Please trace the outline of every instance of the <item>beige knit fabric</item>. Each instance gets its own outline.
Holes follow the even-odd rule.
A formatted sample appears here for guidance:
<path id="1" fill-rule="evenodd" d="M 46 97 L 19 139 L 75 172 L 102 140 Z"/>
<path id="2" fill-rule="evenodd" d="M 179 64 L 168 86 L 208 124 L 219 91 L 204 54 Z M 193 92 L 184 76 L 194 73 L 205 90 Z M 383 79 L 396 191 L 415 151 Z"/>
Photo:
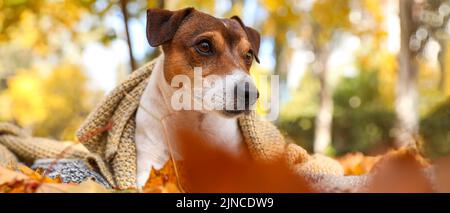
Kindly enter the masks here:
<path id="1" fill-rule="evenodd" d="M 135 130 L 135 115 L 142 95 L 156 61 L 152 61 L 143 67 L 135 71 L 122 83 L 115 89 L 93 110 L 84 123 L 78 130 L 76 135 L 78 139 L 91 153 L 83 153 L 75 152 L 65 156 L 85 159 L 93 168 L 102 173 L 110 184 L 119 189 L 135 188 L 136 179 L 136 150 L 134 138 Z M 311 156 L 300 146 L 293 144 L 286 144 L 282 135 L 272 123 L 257 119 L 254 113 L 240 118 L 239 123 L 246 144 L 252 157 L 257 160 L 268 161 L 284 158 L 291 164 L 293 168 L 301 172 L 337 175 L 343 175 L 343 170 L 339 163 L 329 158 L 322 156 Z M 38 139 L 22 135 L 20 130 L 8 125 L 10 134 L 0 134 L 0 145 L 2 144 L 18 156 L 20 160 L 25 160 L 29 161 L 34 159 L 54 157 L 64 150 L 54 141 Z M 4 152 L 4 148 L 0 147 L 0 153 Z M 5 154 L 6 157 L 12 154 Z"/>
<path id="2" fill-rule="evenodd" d="M 265 161 L 272 161 L 283 157 L 297 172 L 303 173 L 310 173 L 328 175 L 337 175 L 341 176 L 344 174 L 343 169 L 339 162 L 320 154 L 311 155 L 304 149 L 296 144 L 290 143 L 286 143 L 283 137 L 277 128 L 270 122 L 259 119 L 254 113 L 248 116 L 244 116 L 239 119 L 240 128 L 251 155 L 255 159 Z"/>
<path id="3" fill-rule="evenodd" d="M 139 104 L 140 98 L 146 86 L 150 75 L 155 63 L 154 61 L 141 68 L 133 72 L 129 78 L 115 89 L 93 110 L 84 123 L 77 132 L 77 137 L 79 141 L 85 145 L 88 150 L 101 156 L 110 167 L 114 178 L 114 184 L 117 188 L 124 189 L 135 187 L 136 179 L 136 150 L 134 141 L 135 123 L 135 114 Z"/>
<path id="4" fill-rule="evenodd" d="M 94 153 L 90 153 L 80 149 L 76 148 L 76 144 L 72 145 L 44 138 L 33 137 L 25 133 L 25 131 L 18 127 L 9 123 L 0 123 L 0 165 L 5 166 L 16 164 L 18 161 L 26 163 L 33 163 L 36 159 L 52 158 L 61 159 L 59 158 L 78 159 L 85 160 L 88 166 L 97 171 L 103 174 L 108 182 L 113 183 L 112 175 L 110 174 L 109 169 L 100 156 Z"/>
<path id="5" fill-rule="evenodd" d="M 0 144 L 0 166 L 6 167 L 16 165 L 18 161 L 17 157 L 7 148 L 4 146 Z"/>

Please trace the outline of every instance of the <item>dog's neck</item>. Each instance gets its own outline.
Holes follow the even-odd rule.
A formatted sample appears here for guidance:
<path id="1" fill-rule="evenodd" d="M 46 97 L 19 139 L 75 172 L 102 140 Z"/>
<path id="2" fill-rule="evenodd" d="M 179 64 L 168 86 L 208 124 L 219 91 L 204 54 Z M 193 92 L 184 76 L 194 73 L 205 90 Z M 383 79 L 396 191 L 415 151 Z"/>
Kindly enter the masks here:
<path id="1" fill-rule="evenodd" d="M 243 149 L 242 137 L 236 118 L 225 118 L 213 112 L 209 113 L 203 113 L 195 111 L 182 111 L 175 112 L 170 105 L 172 96 L 174 89 L 167 82 L 164 77 L 164 54 L 158 57 L 148 83 L 140 100 L 140 106 L 137 111 L 136 118 L 136 130 L 135 135 L 137 158 L 137 186 L 140 187 L 144 186 L 149 176 L 152 167 L 158 170 L 162 168 L 169 159 L 171 155 L 168 145 L 167 129 L 164 129 L 164 122 L 173 115 L 182 116 L 182 120 L 188 125 L 190 129 L 195 128 L 193 131 L 200 132 L 205 141 L 214 141 L 214 145 L 218 146 L 222 149 L 227 150 L 232 154 L 239 154 Z"/>

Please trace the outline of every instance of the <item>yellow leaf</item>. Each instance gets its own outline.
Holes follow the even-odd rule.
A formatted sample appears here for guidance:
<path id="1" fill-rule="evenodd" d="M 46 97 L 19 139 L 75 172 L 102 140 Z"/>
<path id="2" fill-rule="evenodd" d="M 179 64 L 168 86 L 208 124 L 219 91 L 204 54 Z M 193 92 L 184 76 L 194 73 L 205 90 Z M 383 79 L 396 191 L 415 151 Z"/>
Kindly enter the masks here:
<path id="1" fill-rule="evenodd" d="M 180 189 L 178 187 L 178 182 L 176 172 L 172 160 L 169 160 L 164 166 L 163 168 L 159 170 L 155 170 L 153 167 L 151 171 L 149 178 L 143 189 L 144 192 L 151 193 L 173 193 L 180 192 Z"/>

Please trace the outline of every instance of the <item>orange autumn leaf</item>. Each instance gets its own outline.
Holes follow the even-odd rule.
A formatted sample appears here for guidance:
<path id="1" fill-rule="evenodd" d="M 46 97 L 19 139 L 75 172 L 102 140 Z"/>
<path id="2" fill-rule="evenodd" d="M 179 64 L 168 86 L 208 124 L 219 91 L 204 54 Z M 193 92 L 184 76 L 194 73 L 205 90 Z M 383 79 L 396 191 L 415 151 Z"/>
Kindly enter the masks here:
<path id="1" fill-rule="evenodd" d="M 427 159 L 423 158 L 415 149 L 403 148 L 402 149 L 391 151 L 384 155 L 373 167 L 370 173 L 373 175 L 373 180 L 368 188 L 368 192 L 372 192 L 379 193 L 377 192 L 411 193 L 434 192 L 432 184 L 427 176 L 424 172 L 425 169 L 431 166 Z"/>
<path id="2" fill-rule="evenodd" d="M 170 160 L 164 165 L 164 167 L 159 170 L 157 170 L 152 167 L 149 178 L 145 185 L 143 189 L 144 192 L 149 193 L 175 193 L 180 192 L 180 190 L 178 186 L 177 177 L 173 162 L 174 161 Z"/>
<path id="3" fill-rule="evenodd" d="M 341 164 L 344 169 L 344 174 L 347 175 L 361 175 L 369 173 L 370 171 L 373 167 L 381 158 L 381 156 L 366 156 L 362 153 L 358 152 L 354 153 L 350 153 L 336 159 Z"/>
<path id="4" fill-rule="evenodd" d="M 38 193 L 109 193 L 113 191 L 107 189 L 102 185 L 92 180 L 88 179 L 78 184 L 70 183 L 72 184 L 66 184 L 46 183 L 42 184 L 36 191 Z"/>
<path id="5" fill-rule="evenodd" d="M 34 180 L 37 180 L 43 183 L 62 183 L 61 179 L 58 175 L 56 178 L 51 178 L 47 176 L 44 175 L 45 171 L 45 170 L 40 169 L 36 170 L 34 170 L 24 165 L 20 164 L 17 166 L 17 170 L 26 175 L 30 178 Z"/>
<path id="6" fill-rule="evenodd" d="M 54 179 L 48 177 L 42 176 L 40 171 L 35 171 L 23 165 L 12 168 L 5 168 L 0 166 L 0 193 L 70 193 L 90 192 L 101 193 L 112 192 L 103 186 L 91 180 L 87 180 L 79 184 L 62 184 L 60 178 L 58 177 Z"/>
<path id="7" fill-rule="evenodd" d="M 40 183 L 40 182 L 36 180 L 31 178 L 25 174 L 20 172 L 21 171 L 15 171 L 1 167 L 0 168 L 0 192 L 9 193 L 28 193 L 35 192 L 35 190 L 39 187 Z"/>
<path id="8" fill-rule="evenodd" d="M 172 142 L 173 147 L 178 147 L 177 153 L 183 158 L 181 162 L 175 161 L 180 184 L 184 192 L 195 193 L 233 193 L 258 192 L 262 193 L 277 192 L 311 192 L 312 190 L 304 177 L 296 173 L 281 159 L 276 159 L 270 162 L 260 161 L 252 159 L 247 149 L 240 154 L 236 155 L 231 155 L 224 150 L 210 145 L 217 142 L 206 141 L 207 139 L 186 129 L 180 129 Z"/>
<path id="9" fill-rule="evenodd" d="M 0 192 L 15 193 L 28 193 L 35 192 L 43 184 L 51 183 L 56 184 L 61 183 L 60 176 L 54 179 L 46 176 L 43 176 L 41 171 L 36 171 L 22 164 L 17 165 L 10 168 L 0 168 Z"/>
<path id="10" fill-rule="evenodd" d="M 0 192 L 13 193 L 30 193 L 34 192 L 44 184 L 57 184 L 61 183 L 60 176 L 54 179 L 43 175 L 43 171 L 36 171 L 22 164 L 18 164 L 12 168 L 4 168 L 0 167 Z"/>
<path id="11" fill-rule="evenodd" d="M 36 190 L 40 185 L 41 184 L 37 181 L 27 179 L 29 180 L 11 180 L 11 181 L 0 185 L 0 191 L 4 193 L 31 193 L 36 191 Z"/>

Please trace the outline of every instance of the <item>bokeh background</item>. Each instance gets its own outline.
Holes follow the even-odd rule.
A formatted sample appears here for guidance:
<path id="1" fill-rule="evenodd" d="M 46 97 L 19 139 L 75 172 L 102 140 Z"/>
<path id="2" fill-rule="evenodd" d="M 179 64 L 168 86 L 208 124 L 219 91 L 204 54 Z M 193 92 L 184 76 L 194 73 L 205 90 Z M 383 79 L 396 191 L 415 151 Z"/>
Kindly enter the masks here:
<path id="1" fill-rule="evenodd" d="M 395 147 L 417 144 L 430 158 L 450 154 L 450 54 L 449 50 L 450 24 L 450 1 L 446 0 L 215 0 L 209 1 L 177 0 L 0 0 L 0 120 L 16 123 L 35 135 L 64 140 L 74 140 L 74 132 L 93 107 L 132 71 L 158 55 L 158 50 L 149 46 L 145 37 L 146 8 L 177 9 L 190 6 L 219 17 L 240 16 L 246 24 L 255 28 L 263 35 L 260 53 L 261 64 L 253 64 L 252 73 L 255 77 L 273 74 L 280 75 L 281 85 L 281 110 L 279 119 L 275 122 L 289 139 L 311 151 L 337 156 L 356 151 L 374 155 Z M 259 113 L 265 113 L 265 109 L 259 107 Z M 269 84 L 259 81 L 260 87 Z"/>

